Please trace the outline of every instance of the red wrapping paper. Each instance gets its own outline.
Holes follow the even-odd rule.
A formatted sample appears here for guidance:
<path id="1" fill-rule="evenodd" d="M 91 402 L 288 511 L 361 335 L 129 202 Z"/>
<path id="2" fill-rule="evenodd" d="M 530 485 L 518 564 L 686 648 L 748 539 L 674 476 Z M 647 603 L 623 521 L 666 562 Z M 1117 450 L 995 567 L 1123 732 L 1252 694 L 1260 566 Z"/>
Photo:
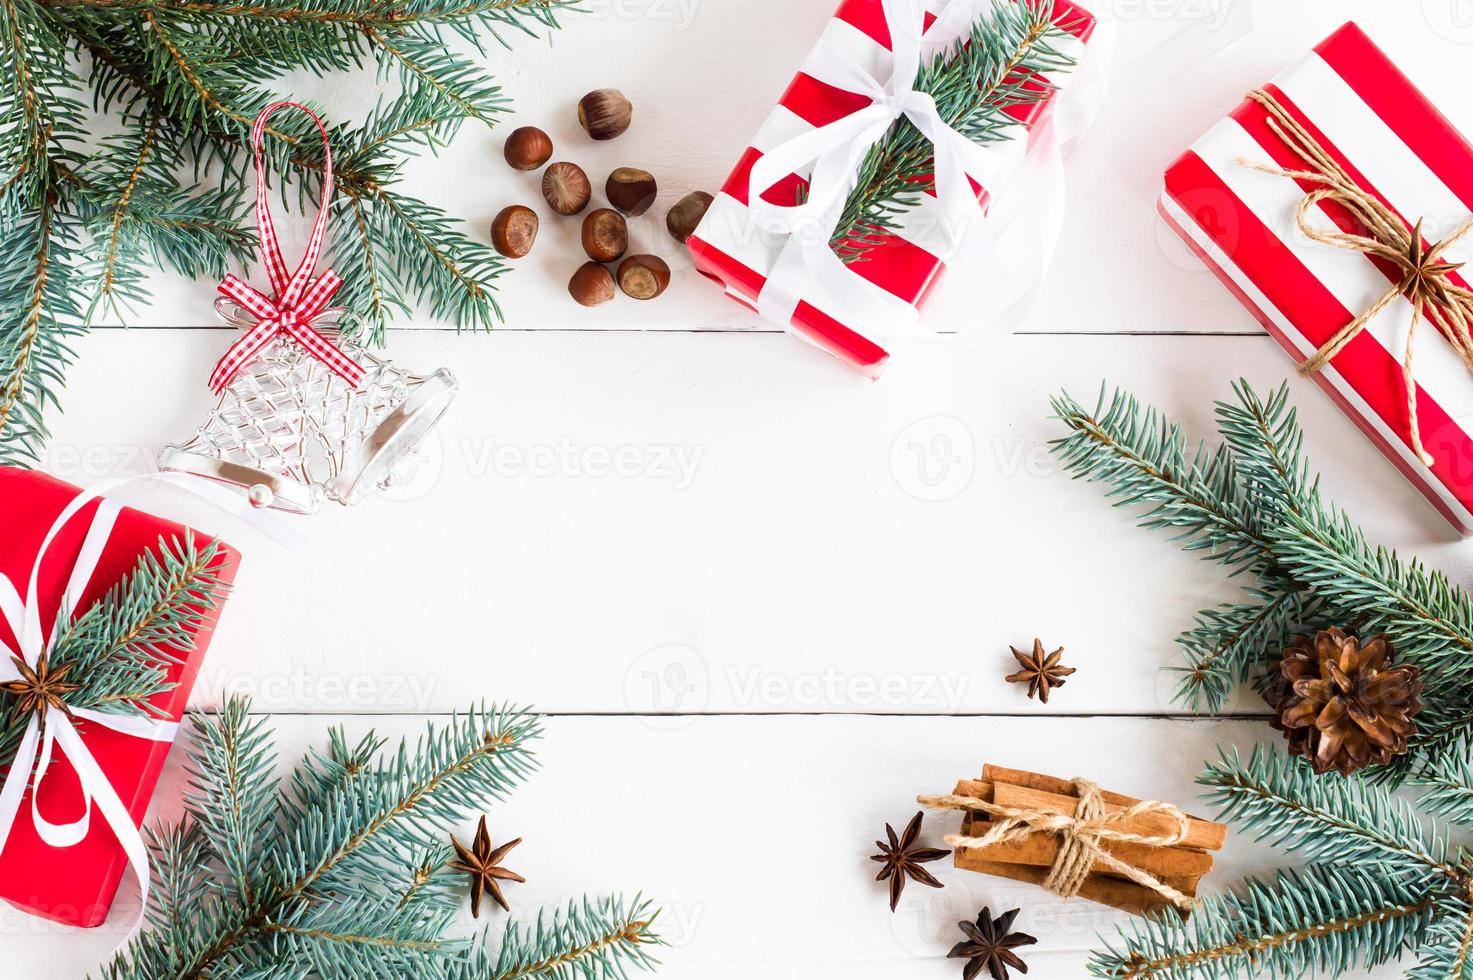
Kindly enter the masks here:
<path id="1" fill-rule="evenodd" d="M 1365 310 L 1400 277 L 1396 271 L 1355 252 L 1313 242 L 1297 227 L 1294 211 L 1311 185 L 1301 180 L 1254 172 L 1242 164 L 1246 160 L 1291 169 L 1306 169 L 1296 154 L 1268 129 L 1266 108 L 1246 100 L 1168 168 L 1159 208 L 1163 218 L 1296 360 L 1307 358 Z M 1409 225 L 1424 219 L 1428 241 L 1435 242 L 1473 214 L 1473 147 L 1356 24 L 1345 25 L 1265 87 L 1338 160 L 1360 187 L 1376 195 Z M 1415 363 L 1416 395 L 1423 442 L 1434 462 L 1428 467 L 1413 452 L 1401 362 L 1412 306 L 1403 298 L 1384 311 L 1315 377 L 1316 382 L 1464 536 L 1473 532 L 1473 379 L 1436 327 L 1425 325 L 1417 333 Z M 1364 234 L 1341 206 L 1325 201 L 1315 220 Z M 1457 263 L 1473 258 L 1473 243 L 1459 242 L 1442 257 Z M 1465 287 L 1470 276 L 1466 269 L 1450 279 Z"/>
<path id="2" fill-rule="evenodd" d="M 776 250 L 766 247 L 747 216 L 749 177 L 754 164 L 777 139 L 834 122 L 866 106 L 865 97 L 834 88 L 800 71 L 781 99 L 778 107 L 737 163 L 688 245 L 698 271 L 724 287 L 729 297 L 754 310 Z M 917 232 L 890 235 L 852 270 L 918 309 L 937 285 L 945 263 L 920 243 L 927 236 L 920 230 L 931 217 L 921 209 L 909 216 Z M 800 303 L 789 328 L 869 377 L 879 376 L 890 352 L 808 301 Z M 826 32 L 859 58 L 870 60 L 889 50 L 890 43 L 881 0 L 843 0 Z M 1054 19 L 1083 44 L 1092 36 L 1097 21 L 1085 9 L 1066 0 L 1054 0 Z M 1031 140 L 1042 128 L 1059 94 L 1057 87 L 1039 101 L 1012 109 L 1011 114 L 1026 124 L 1018 138 Z M 804 175 L 795 174 L 765 194 L 763 199 L 782 206 L 795 205 L 807 183 Z M 928 0 L 927 26 L 941 5 L 940 0 Z M 979 203 L 986 208 L 990 189 L 977 186 Z"/>
<path id="3" fill-rule="evenodd" d="M 87 927 L 99 926 L 106 918 L 128 863 L 105 820 L 94 810 L 87 838 L 73 847 L 57 850 L 40 841 L 30 818 L 29 790 L 0 859 L 0 897 L 27 912 L 69 925 Z M 76 488 L 39 473 L 0 466 L 0 570 L 22 589 L 29 579 L 41 541 L 59 513 L 79 492 Z M 125 735 L 82 720 L 77 729 L 137 824 L 141 826 L 171 745 Z M 157 552 L 159 541 L 183 540 L 186 527 L 126 507 L 121 513 L 95 573 L 77 608 L 79 613 L 103 597 L 120 580 L 132 572 L 145 551 Z M 62 593 L 97 506 L 95 502 L 82 509 L 59 534 L 42 564 L 39 586 L 42 624 L 54 624 Z M 181 720 L 214 627 L 212 621 L 196 632 L 192 648 L 163 650 L 183 662 L 170 670 L 175 687 L 152 701 L 172 720 Z M 54 758 L 39 803 L 43 816 L 58 822 L 76 819 L 83 811 L 78 781 L 70 762 L 60 753 Z M 221 542 L 213 569 L 224 583 L 234 580 L 239 554 Z M 16 640 L 0 618 L 0 637 L 13 648 Z M 213 540 L 196 532 L 197 547 L 205 547 Z"/>

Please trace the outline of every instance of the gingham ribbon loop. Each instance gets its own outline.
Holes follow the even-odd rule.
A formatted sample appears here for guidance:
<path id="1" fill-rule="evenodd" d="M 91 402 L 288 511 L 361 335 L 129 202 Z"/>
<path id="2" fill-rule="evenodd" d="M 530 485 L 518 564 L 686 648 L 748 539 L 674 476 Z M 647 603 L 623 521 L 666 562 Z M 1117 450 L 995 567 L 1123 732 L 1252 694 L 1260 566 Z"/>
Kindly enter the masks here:
<path id="1" fill-rule="evenodd" d="M 257 184 L 256 208 L 262 257 L 274 297 L 268 297 L 231 273 L 218 286 L 219 292 L 239 304 L 259 320 L 222 356 L 210 378 L 210 386 L 217 394 L 276 337 L 285 335 L 356 389 L 364 377 L 364 369 L 330 339 L 311 325 L 341 286 L 341 280 L 330 268 L 314 279 L 313 274 L 322 251 L 334 184 L 330 143 L 323 121 L 305 105 L 281 100 L 265 107 L 257 116 L 251 133 Z M 297 108 L 311 117 L 322 137 L 324 149 L 324 180 L 319 210 L 306 251 L 295 272 L 288 272 L 271 215 L 263 141 L 267 119 L 280 108 Z"/>

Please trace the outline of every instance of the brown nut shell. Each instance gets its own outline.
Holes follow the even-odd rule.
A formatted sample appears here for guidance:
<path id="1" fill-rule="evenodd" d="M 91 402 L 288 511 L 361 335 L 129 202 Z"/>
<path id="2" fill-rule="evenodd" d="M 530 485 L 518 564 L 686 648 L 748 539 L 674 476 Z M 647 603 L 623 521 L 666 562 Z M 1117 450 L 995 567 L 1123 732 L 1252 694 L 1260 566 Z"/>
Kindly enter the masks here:
<path id="1" fill-rule="evenodd" d="M 612 209 L 602 208 L 590 212 L 584 219 L 581 236 L 584 251 L 593 261 L 603 263 L 616 261 L 627 252 L 629 239 L 627 223 L 622 215 Z"/>
<path id="2" fill-rule="evenodd" d="M 550 207 L 559 214 L 567 216 L 578 214 L 586 208 L 592 196 L 591 186 L 585 171 L 577 165 L 569 162 L 559 162 L 551 165 L 544 173 L 542 181 L 543 195 Z"/>
<path id="3" fill-rule="evenodd" d="M 668 211 L 666 222 L 668 231 L 675 240 L 683 244 L 687 242 L 701 222 L 714 199 L 712 195 L 703 191 L 696 191 L 687 195 Z"/>
<path id="4" fill-rule="evenodd" d="M 520 204 L 504 208 L 493 221 L 491 232 L 493 246 L 502 256 L 513 259 L 522 258 L 531 252 L 535 243 L 540 224 L 538 215 L 531 209 Z"/>
<path id="5" fill-rule="evenodd" d="M 569 293 L 580 305 L 591 307 L 601 305 L 613 299 L 615 295 L 615 289 L 613 277 L 605 266 L 596 262 L 587 262 L 574 273 L 569 285 Z"/>
<path id="6" fill-rule="evenodd" d="M 553 153 L 553 144 L 550 137 L 542 130 L 536 127 L 527 126 L 516 129 L 508 137 L 504 146 L 504 155 L 507 162 L 512 168 L 521 171 L 530 171 L 538 169 L 547 163 Z"/>
<path id="7" fill-rule="evenodd" d="M 632 121 L 632 103 L 617 89 L 599 89 L 585 95 L 578 105 L 578 116 L 580 124 L 593 139 L 602 141 L 614 139 L 626 132 Z"/>
<path id="8" fill-rule="evenodd" d="M 618 283 L 623 292 L 632 298 L 639 300 L 654 299 L 663 293 L 669 285 L 671 274 L 668 264 L 658 256 L 647 254 L 638 254 L 626 258 L 618 267 Z"/>
<path id="9" fill-rule="evenodd" d="M 640 216 L 647 212 L 656 200 L 658 192 L 656 180 L 648 171 L 630 167 L 618 167 L 607 178 L 605 189 L 608 200 L 617 209 L 629 216 Z"/>

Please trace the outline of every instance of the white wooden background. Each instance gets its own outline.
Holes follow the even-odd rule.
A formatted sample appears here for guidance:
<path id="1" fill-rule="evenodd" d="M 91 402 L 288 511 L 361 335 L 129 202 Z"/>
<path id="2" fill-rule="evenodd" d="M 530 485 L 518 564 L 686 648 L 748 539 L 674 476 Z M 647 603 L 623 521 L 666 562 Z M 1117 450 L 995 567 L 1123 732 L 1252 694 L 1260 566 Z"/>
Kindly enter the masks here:
<path id="1" fill-rule="evenodd" d="M 1469 131 L 1470 0 L 1261 0 L 1251 37 L 1107 117 L 1090 182 L 1078 188 L 1054 272 L 1024 331 L 963 347 L 930 345 L 907 354 L 875 385 L 750 317 L 678 261 L 678 281 L 660 302 L 578 309 L 563 288 L 578 259 L 575 221 L 546 221 L 538 250 L 503 281 L 507 327 L 485 337 L 429 328 L 395 333 L 390 354 L 406 365 L 452 367 L 464 388 L 416 479 L 389 499 L 313 518 L 306 549 L 288 554 L 159 490 L 135 499 L 232 537 L 248 554 L 195 699 L 210 707 L 228 691 L 253 694 L 288 756 L 318 742 L 330 723 L 406 735 L 476 698 L 530 703 L 548 715 L 542 773 L 492 816 L 497 837 L 525 836 L 512 864 L 532 881 L 510 893 L 517 915 L 579 893 L 642 890 L 662 905 L 667 978 L 952 978 L 956 919 L 1022 905 L 1020 926 L 1039 936 L 1029 977 L 1078 978 L 1095 935 L 1121 921 L 1109 911 L 984 877 L 948 871 L 944 892 L 913 887 L 892 916 L 866 856 L 884 823 L 907 820 L 917 793 L 943 791 L 988 760 L 1065 775 L 1086 774 L 1119 791 L 1191 803 L 1194 775 L 1218 750 L 1274 737 L 1247 698 L 1229 719 L 1186 718 L 1171 702 L 1173 637 L 1199 608 L 1227 598 L 1231 585 L 1061 474 L 1049 454 L 1048 396 L 1062 387 L 1088 399 L 1108 377 L 1208 433 L 1211 403 L 1242 375 L 1265 389 L 1292 373 L 1287 358 L 1161 228 L 1152 213 L 1162 167 L 1242 95 L 1352 15 Z M 599 181 L 615 165 L 646 166 L 662 180 L 661 204 L 635 235 L 674 257 L 658 220 L 687 189 L 716 188 L 821 28 L 832 0 L 593 0 L 550 41 L 516 36 L 490 60 L 519 110 L 497 134 L 469 128 L 446 154 L 413 162 L 408 183 L 485 233 L 492 214 L 508 203 L 538 204 L 535 178 L 506 170 L 499 143 L 512 124 L 539 124 Z M 230 336 L 210 323 L 211 286 L 158 278 L 158 301 L 128 330 L 100 329 L 81 342 L 46 466 L 74 483 L 148 469 L 155 448 L 187 434 L 209 407 L 203 379 Z M 1326 488 L 1361 517 L 1370 533 L 1469 581 L 1469 550 L 1308 382 L 1292 383 Z M 119 936 L 111 927 L 79 935 L 0 909 L 9 976 L 76 977 L 97 965 Z M 1106 0 L 1122 62 L 1219 11 L 1217 0 Z M 1079 671 L 1045 708 L 1004 682 L 1009 647 L 1037 637 L 1066 648 Z M 577 130 L 572 107 L 585 90 L 622 87 L 636 103 L 635 127 L 622 140 L 595 146 Z M 1233 837 L 1212 882 L 1218 888 L 1278 865 L 1281 855 Z M 966 325 L 964 283 L 931 314 L 936 326 Z M 345 81 L 309 82 L 307 92 L 355 106 L 365 97 Z M 172 816 L 183 781 L 175 755 L 154 809 Z"/>

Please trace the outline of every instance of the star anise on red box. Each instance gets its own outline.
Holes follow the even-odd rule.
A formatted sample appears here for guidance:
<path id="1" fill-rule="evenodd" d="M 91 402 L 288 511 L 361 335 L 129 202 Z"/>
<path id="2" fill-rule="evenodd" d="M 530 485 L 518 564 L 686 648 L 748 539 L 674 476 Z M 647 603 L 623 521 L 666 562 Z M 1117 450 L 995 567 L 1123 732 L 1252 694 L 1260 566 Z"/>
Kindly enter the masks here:
<path id="1" fill-rule="evenodd" d="M 33 668 L 20 657 L 12 657 L 12 663 L 20 676 L 18 680 L 0 683 L 0 691 L 16 696 L 17 706 L 22 715 L 38 715 L 40 723 L 44 727 L 46 712 L 51 708 L 55 708 L 71 719 L 71 712 L 63 697 L 79 689 L 78 685 L 67 683 L 64 679 L 72 667 L 70 663 L 54 668 L 49 666 L 48 654 L 43 650 Z"/>
<path id="2" fill-rule="evenodd" d="M 937 889 L 944 885 L 920 865 L 951 855 L 947 849 L 916 847 L 923 818 L 923 812 L 917 812 L 907 825 L 903 833 L 898 836 L 890 825 L 886 824 L 888 843 L 876 840 L 881 853 L 870 856 L 871 860 L 884 863 L 883 867 L 876 877 L 876 881 L 889 880 L 890 910 L 895 911 L 908 878 Z"/>

